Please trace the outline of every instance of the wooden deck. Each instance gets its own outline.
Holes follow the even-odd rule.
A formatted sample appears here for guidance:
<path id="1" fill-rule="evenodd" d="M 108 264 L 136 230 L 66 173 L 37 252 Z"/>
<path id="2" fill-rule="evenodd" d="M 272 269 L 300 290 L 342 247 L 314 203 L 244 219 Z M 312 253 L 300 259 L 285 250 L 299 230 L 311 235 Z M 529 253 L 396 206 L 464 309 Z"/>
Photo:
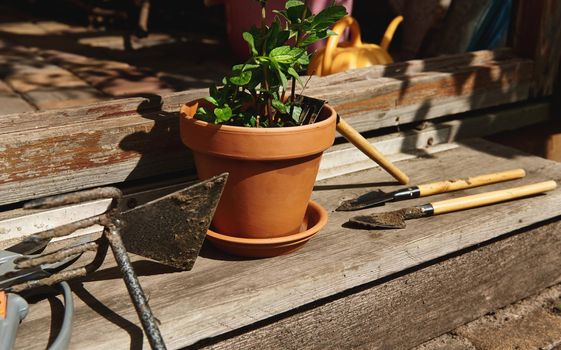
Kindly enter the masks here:
<path id="1" fill-rule="evenodd" d="M 313 348 L 361 347 L 366 348 L 409 348 L 497 308 L 536 292 L 561 280 L 558 251 L 561 240 L 557 219 L 561 216 L 561 189 L 544 195 L 456 213 L 409 221 L 407 229 L 394 231 L 370 231 L 349 229 L 342 226 L 353 213 L 332 212 L 341 200 L 377 188 L 390 189 L 398 187 L 378 167 L 317 182 L 313 197 L 330 212 L 329 222 L 324 230 L 299 251 L 287 256 L 268 259 L 246 260 L 226 256 L 206 246 L 191 272 L 176 272 L 134 255 L 134 263 L 169 348 Z M 76 306 L 71 347 L 79 349 L 136 349 L 147 346 L 126 290 L 112 259 L 108 258 L 101 270 L 85 280 L 72 282 Z M 477 139 L 457 145 L 450 145 L 447 151 L 432 153 L 397 163 L 416 183 L 523 167 L 528 173 L 525 179 L 468 190 L 474 193 L 551 179 L 561 181 L 561 165 Z M 50 313 L 60 310 L 60 302 L 43 300 L 33 305 L 18 334 L 17 348 L 26 349 L 44 348 L 61 320 Z M 420 199 L 408 202 L 392 203 L 383 208 L 365 210 L 360 213 L 396 208 L 427 201 Z M 430 200 L 462 196 L 468 191 L 432 196 Z"/>

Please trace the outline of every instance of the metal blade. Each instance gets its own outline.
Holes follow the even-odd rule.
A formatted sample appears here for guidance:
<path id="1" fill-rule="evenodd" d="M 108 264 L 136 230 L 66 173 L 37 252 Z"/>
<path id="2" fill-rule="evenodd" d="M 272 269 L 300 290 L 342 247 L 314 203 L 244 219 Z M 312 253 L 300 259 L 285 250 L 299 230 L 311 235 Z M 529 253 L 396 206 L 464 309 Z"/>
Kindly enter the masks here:
<path id="1" fill-rule="evenodd" d="M 375 190 L 362 195 L 354 199 L 343 201 L 335 211 L 351 211 L 369 208 L 378 205 L 391 201 L 394 199 L 393 193 L 386 193 L 380 190 Z"/>
<path id="2" fill-rule="evenodd" d="M 24 239 L 24 240 L 13 245 L 5 249 L 7 251 L 24 255 L 35 254 L 39 253 L 45 249 L 51 239 L 30 240 Z"/>
<path id="3" fill-rule="evenodd" d="M 132 209 L 122 214 L 125 226 L 121 233 L 127 251 L 156 260 L 167 265 L 184 270 L 190 270 L 193 266 L 204 240 L 227 179 L 227 174 L 222 174 Z"/>
<path id="4" fill-rule="evenodd" d="M 354 217 L 349 220 L 349 224 L 363 228 L 371 229 L 380 228 L 389 228 L 393 229 L 398 228 L 406 228 L 405 220 L 411 219 L 415 219 L 430 216 L 434 214 L 434 209 L 431 203 L 413 207 L 403 208 L 398 210 Z"/>
<path id="5" fill-rule="evenodd" d="M 382 213 L 367 215 L 353 217 L 349 221 L 352 225 L 367 229 L 390 228 L 390 229 L 405 228 L 406 227 L 405 220 L 402 210 L 397 210 L 397 211 Z"/>

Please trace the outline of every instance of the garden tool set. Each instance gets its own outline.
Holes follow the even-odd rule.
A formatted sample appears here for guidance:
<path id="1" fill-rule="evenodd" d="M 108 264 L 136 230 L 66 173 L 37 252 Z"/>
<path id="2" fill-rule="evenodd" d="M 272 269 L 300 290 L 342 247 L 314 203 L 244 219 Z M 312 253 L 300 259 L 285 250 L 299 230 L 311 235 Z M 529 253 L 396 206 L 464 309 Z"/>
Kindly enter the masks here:
<path id="1" fill-rule="evenodd" d="M 444 200 L 400 209 L 393 211 L 356 216 L 351 218 L 348 223 L 365 229 L 386 228 L 406 228 L 405 220 L 425 217 L 488 205 L 524 197 L 550 191 L 556 188 L 556 182 L 551 180 L 527 185 Z M 342 211 L 357 210 L 371 207 L 377 205 L 382 205 L 386 202 L 391 201 L 416 198 L 463 189 L 520 178 L 526 175 L 523 169 L 517 169 L 499 173 L 483 175 L 461 180 L 451 180 L 416 186 L 390 193 L 372 192 L 352 200 L 343 202 L 337 210 Z"/>
<path id="2" fill-rule="evenodd" d="M 339 211 L 350 211 L 364 209 L 380 205 L 384 205 L 386 202 L 403 200 L 428 196 L 436 194 L 471 188 L 494 183 L 517 179 L 525 176 L 525 171 L 521 168 L 502 172 L 476 176 L 463 179 L 457 179 L 442 181 L 414 186 L 387 193 L 380 190 L 369 192 L 356 198 L 342 202 L 340 206 L 335 210 Z"/>
<path id="3" fill-rule="evenodd" d="M 51 344 L 50 349 L 65 349 L 70 339 L 73 306 L 70 288 L 65 281 L 93 273 L 101 266 L 110 246 L 150 345 L 154 349 L 166 349 L 165 345 L 156 322 L 129 258 L 127 249 L 137 254 L 183 270 L 191 269 L 202 245 L 228 175 L 222 174 L 124 212 L 120 212 L 119 205 L 122 195 L 120 190 L 109 187 L 50 197 L 29 202 L 23 207 L 32 209 L 51 208 L 102 199 L 111 199 L 111 203 L 104 213 L 31 235 L 18 244 L 0 252 L 0 350 L 12 349 L 18 324 L 27 315 L 27 302 L 19 294 L 42 286 L 56 286 L 63 291 L 65 303 L 65 318 L 57 339 Z M 51 239 L 68 236 L 75 231 L 93 225 L 102 225 L 103 232 L 100 238 L 58 249 L 51 252 L 39 253 Z M 96 252 L 91 261 L 79 267 L 70 267 L 85 252 Z"/>

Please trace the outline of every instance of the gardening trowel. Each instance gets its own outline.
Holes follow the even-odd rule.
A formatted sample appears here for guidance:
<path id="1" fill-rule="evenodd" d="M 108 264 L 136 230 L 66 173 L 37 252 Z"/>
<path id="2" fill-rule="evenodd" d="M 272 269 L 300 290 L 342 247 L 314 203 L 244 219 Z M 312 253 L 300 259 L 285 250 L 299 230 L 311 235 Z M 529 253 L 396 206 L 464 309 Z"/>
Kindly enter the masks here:
<path id="1" fill-rule="evenodd" d="M 227 174 L 222 174 L 144 204 L 122 213 L 122 218 L 126 227 L 120 232 L 127 251 L 146 257 L 182 270 L 190 270 L 193 266 L 204 240 L 227 179 Z"/>
<path id="2" fill-rule="evenodd" d="M 461 179 L 454 179 L 425 184 L 404 188 L 391 192 L 387 193 L 380 190 L 369 192 L 356 198 L 342 202 L 336 211 L 350 211 L 364 209 L 384 204 L 386 202 L 404 200 L 428 196 L 436 194 L 471 188 L 494 183 L 516 179 L 524 177 L 526 174 L 523 169 L 515 169 L 502 172 L 482 175 Z"/>
<path id="3" fill-rule="evenodd" d="M 369 215 L 357 216 L 350 219 L 349 223 L 355 226 L 368 229 L 383 228 L 406 228 L 405 220 L 424 217 L 478 207 L 523 197 L 541 193 L 552 190 L 556 188 L 556 181 L 549 181 L 501 190 L 445 200 L 383 213 L 376 213 Z"/>

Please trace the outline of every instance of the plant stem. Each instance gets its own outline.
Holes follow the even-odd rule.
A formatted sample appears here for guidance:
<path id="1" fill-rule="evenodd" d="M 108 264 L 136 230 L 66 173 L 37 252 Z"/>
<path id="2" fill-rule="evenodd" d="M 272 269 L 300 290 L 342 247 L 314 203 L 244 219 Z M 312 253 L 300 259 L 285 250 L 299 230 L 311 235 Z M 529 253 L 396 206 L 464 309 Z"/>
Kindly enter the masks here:
<path id="1" fill-rule="evenodd" d="M 269 79 L 269 72 L 267 66 L 263 66 L 263 86 L 266 92 L 264 95 L 265 100 L 264 113 L 268 120 L 269 124 L 268 126 L 271 127 L 273 123 L 272 105 L 270 92 Z M 267 30 L 266 29 L 266 6 L 265 2 L 261 2 L 261 13 L 262 19 L 261 26 L 263 31 Z M 263 44 L 263 55 L 266 55 L 267 40 Z"/>
<path id="2" fill-rule="evenodd" d="M 291 119 L 294 111 L 295 94 L 296 90 L 296 80 L 293 76 L 291 83 L 291 93 L 290 97 L 291 101 L 290 113 L 290 117 Z M 304 3 L 304 11 L 303 9 L 301 20 L 302 18 L 303 21 L 306 16 L 308 0 L 305 0 Z M 301 35 L 300 31 L 298 31 L 295 41 L 295 47 L 298 47 L 299 40 Z"/>

